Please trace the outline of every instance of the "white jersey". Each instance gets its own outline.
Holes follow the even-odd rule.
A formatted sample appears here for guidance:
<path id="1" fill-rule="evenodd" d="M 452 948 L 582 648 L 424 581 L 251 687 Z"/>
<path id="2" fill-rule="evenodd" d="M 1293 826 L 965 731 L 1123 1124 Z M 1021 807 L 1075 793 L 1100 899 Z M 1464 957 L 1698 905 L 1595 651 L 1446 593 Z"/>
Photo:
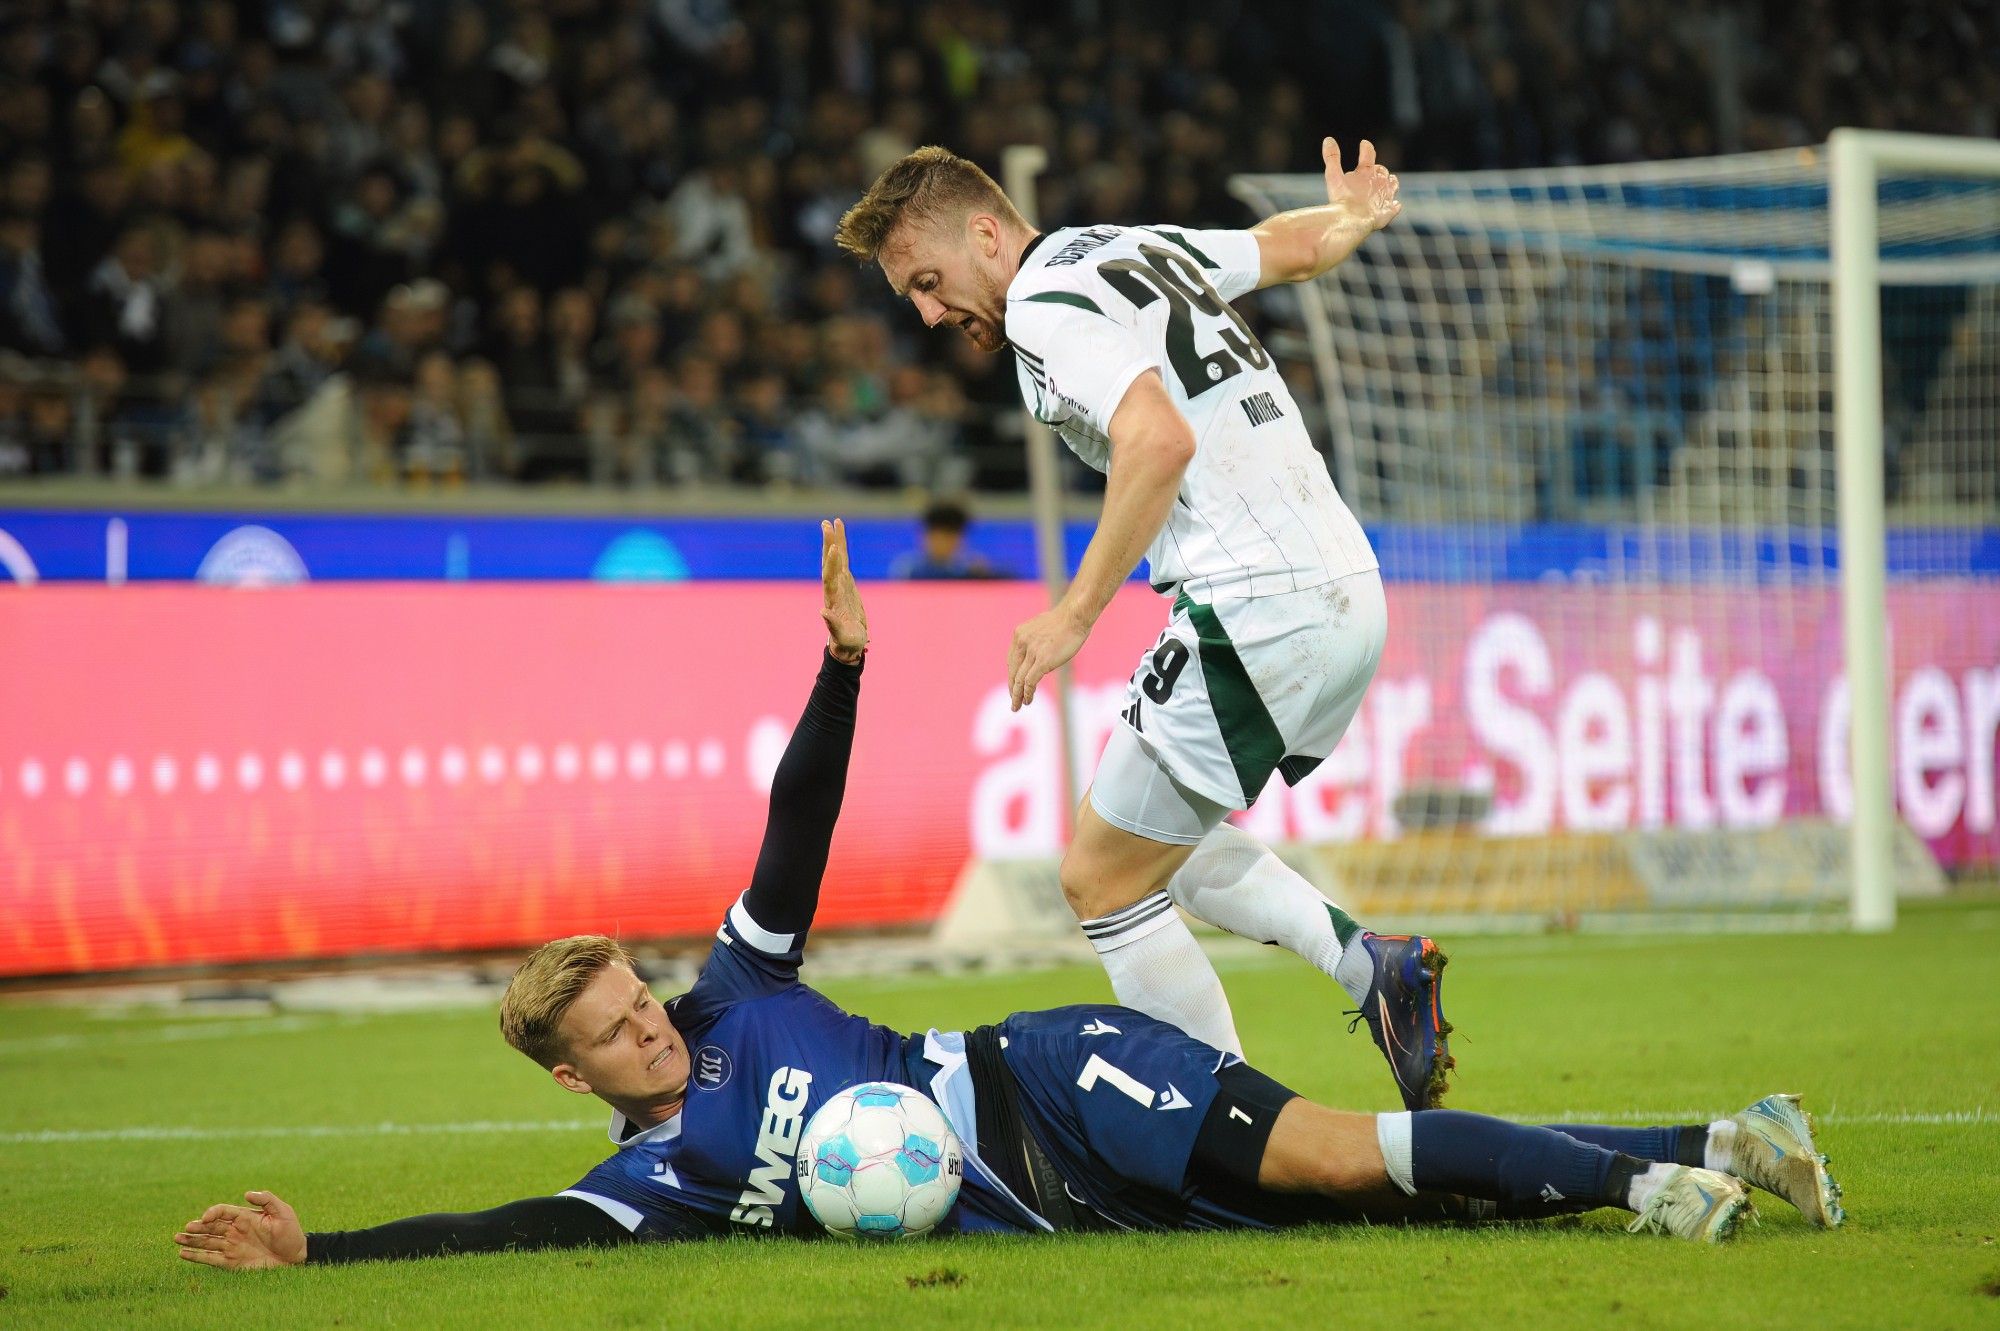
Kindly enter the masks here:
<path id="1" fill-rule="evenodd" d="M 1228 302 L 1256 288 L 1260 271 L 1259 242 L 1247 231 L 1097 226 L 1044 233 L 1031 244 L 1008 291 L 1005 321 L 1025 402 L 1088 466 L 1107 474 L 1112 465 L 1109 425 L 1129 385 L 1148 368 L 1158 370 L 1168 393 L 1191 427 L 1197 447 L 1165 527 L 1147 552 L 1151 584 L 1204 601 L 1294 592 L 1379 567 L 1371 545 L 1336 490 L 1302 423 L 1297 406 L 1272 360 Z"/>

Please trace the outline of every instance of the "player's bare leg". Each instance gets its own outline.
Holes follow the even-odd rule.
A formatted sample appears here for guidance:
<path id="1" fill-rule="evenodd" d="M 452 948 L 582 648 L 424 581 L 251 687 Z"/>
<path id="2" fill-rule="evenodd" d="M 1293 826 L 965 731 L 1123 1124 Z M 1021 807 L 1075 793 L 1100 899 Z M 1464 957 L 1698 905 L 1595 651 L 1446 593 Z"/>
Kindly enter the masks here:
<path id="1" fill-rule="evenodd" d="M 1205 1043 L 1240 1056 L 1241 1050 L 1228 1001 L 1213 967 L 1163 890 L 1195 847 L 1150 840 L 1105 821 L 1087 794 L 1077 813 L 1076 831 L 1060 867 L 1062 890 L 1105 967 L 1119 1002 L 1177 1027 Z"/>

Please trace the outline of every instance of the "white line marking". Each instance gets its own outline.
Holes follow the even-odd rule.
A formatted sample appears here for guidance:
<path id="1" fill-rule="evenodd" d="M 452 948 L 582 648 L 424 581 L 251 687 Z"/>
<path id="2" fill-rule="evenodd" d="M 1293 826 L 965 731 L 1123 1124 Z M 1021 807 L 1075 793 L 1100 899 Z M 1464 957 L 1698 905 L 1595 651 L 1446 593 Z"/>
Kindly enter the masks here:
<path id="1" fill-rule="evenodd" d="M 252 1138 L 326 1138 L 494 1134 L 505 1133 L 601 1131 L 601 1120 L 549 1120 L 541 1121 L 474 1121 L 459 1123 L 404 1124 L 390 1123 L 343 1125 L 287 1125 L 220 1128 L 185 1126 L 130 1127 L 82 1130 L 48 1130 L 0 1134 L 0 1145 L 29 1145 L 161 1141 L 228 1141 Z"/>
<path id="2" fill-rule="evenodd" d="M 1738 1110 L 1717 1111 L 1684 1108 L 1671 1110 L 1613 1111 L 1564 1110 L 1552 1116 L 1511 1114 L 1501 1115 L 1510 1121 L 1539 1124 L 1617 1124 L 1666 1125 L 1708 1123 L 1729 1117 Z M 1848 1112 L 1835 1109 L 1809 1110 L 1816 1125 L 1921 1125 L 1972 1126 L 2000 1122 L 2000 1113 L 1981 1106 L 1966 1110 L 1934 1111 L 1884 1111 Z"/>
<path id="3" fill-rule="evenodd" d="M 54 1130 L 0 1133 L 0 1145 L 51 1145 L 162 1141 L 230 1141 L 253 1139 L 384 1137 L 595 1131 L 601 1128 L 601 1120 L 472 1121 L 455 1123 L 316 1125 L 283 1125 L 217 1128 L 190 1126 L 134 1126 L 108 1129 Z M 1814 1114 L 1816 1123 L 1839 1125 L 1883 1124 L 1900 1125 L 1979 1126 L 2000 1122 L 2000 1114 L 1981 1107 L 1968 1110 L 1931 1112 L 1883 1112 Z M 1727 1116 L 1723 1113 L 1685 1109 L 1662 1113 L 1581 1113 L 1576 1111 L 1534 1116 L 1508 1115 L 1511 1121 L 1539 1123 L 1704 1122 Z"/>
<path id="4" fill-rule="evenodd" d="M 355 1022 L 356 1016 L 344 1015 L 260 1017 L 235 1019 L 220 1017 L 197 1023 L 161 1026 L 109 1025 L 87 1033 L 65 1033 L 0 1041 L 0 1055 L 97 1047 L 113 1043 L 151 1043 L 214 1039 L 284 1033 Z"/>

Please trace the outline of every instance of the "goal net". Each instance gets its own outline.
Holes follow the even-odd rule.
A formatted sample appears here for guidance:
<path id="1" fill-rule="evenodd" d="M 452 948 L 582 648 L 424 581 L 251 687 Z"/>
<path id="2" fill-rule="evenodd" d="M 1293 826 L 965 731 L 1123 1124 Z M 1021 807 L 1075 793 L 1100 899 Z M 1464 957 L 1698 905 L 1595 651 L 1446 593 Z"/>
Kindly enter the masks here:
<path id="1" fill-rule="evenodd" d="M 1376 917 L 1605 924 L 1682 920 L 1783 923 L 1845 918 L 1851 899 L 1847 834 L 1858 791 L 1893 790 L 1898 888 L 1937 891 L 1945 874 L 1991 875 L 1999 858 L 1994 775 L 2000 668 L 2000 173 L 1881 171 L 1877 192 L 1887 589 L 1872 611 L 1891 650 L 1886 703 L 1858 715 L 1891 731 L 1888 781 L 1856 779 L 1841 608 L 1833 273 L 1826 154 L 1792 151 L 1633 166 L 1402 176 L 1402 216 L 1321 280 L 1261 297 L 1291 335 L 1295 397 L 1318 416 L 1334 480 L 1373 536 L 1390 589 L 1390 647 L 1343 749 L 1296 789 L 1270 791 L 1248 820 L 1267 839 L 1310 845 L 1335 885 Z M 1233 190 L 1260 214 L 1325 202 L 1319 176 L 1239 176 Z"/>

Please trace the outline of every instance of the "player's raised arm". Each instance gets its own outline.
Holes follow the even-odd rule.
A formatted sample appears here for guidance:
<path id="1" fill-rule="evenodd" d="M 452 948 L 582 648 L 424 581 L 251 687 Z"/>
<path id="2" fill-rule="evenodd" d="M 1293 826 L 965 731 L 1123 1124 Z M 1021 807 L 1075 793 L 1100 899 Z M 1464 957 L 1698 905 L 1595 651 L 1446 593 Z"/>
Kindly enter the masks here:
<path id="1" fill-rule="evenodd" d="M 751 884 L 739 906 L 765 935 L 792 936 L 786 950 L 794 949 L 813 920 L 833 832 L 842 802 L 852 744 L 863 660 L 868 643 L 867 619 L 849 564 L 844 522 L 822 522 L 822 619 L 828 630 L 828 647 L 810 698 L 772 778 L 766 829 Z"/>
<path id="2" fill-rule="evenodd" d="M 1348 258 L 1370 234 L 1388 225 L 1400 212 L 1397 177 L 1376 161 L 1372 142 L 1363 139 L 1353 171 L 1343 171 L 1339 146 L 1330 136 L 1322 144 L 1328 204 L 1276 214 L 1251 230 L 1259 243 L 1261 259 L 1259 288 L 1314 279 Z"/>
<path id="3" fill-rule="evenodd" d="M 252 1190 L 244 1195 L 249 1205 L 217 1204 L 172 1236 L 180 1259 L 233 1270 L 440 1256 L 465 1253 L 607 1245 L 672 1235 L 627 1230 L 594 1204 L 569 1196 L 532 1197 L 481 1212 L 436 1214 L 407 1218 L 364 1230 L 306 1234 L 295 1209 L 272 1193 Z"/>

